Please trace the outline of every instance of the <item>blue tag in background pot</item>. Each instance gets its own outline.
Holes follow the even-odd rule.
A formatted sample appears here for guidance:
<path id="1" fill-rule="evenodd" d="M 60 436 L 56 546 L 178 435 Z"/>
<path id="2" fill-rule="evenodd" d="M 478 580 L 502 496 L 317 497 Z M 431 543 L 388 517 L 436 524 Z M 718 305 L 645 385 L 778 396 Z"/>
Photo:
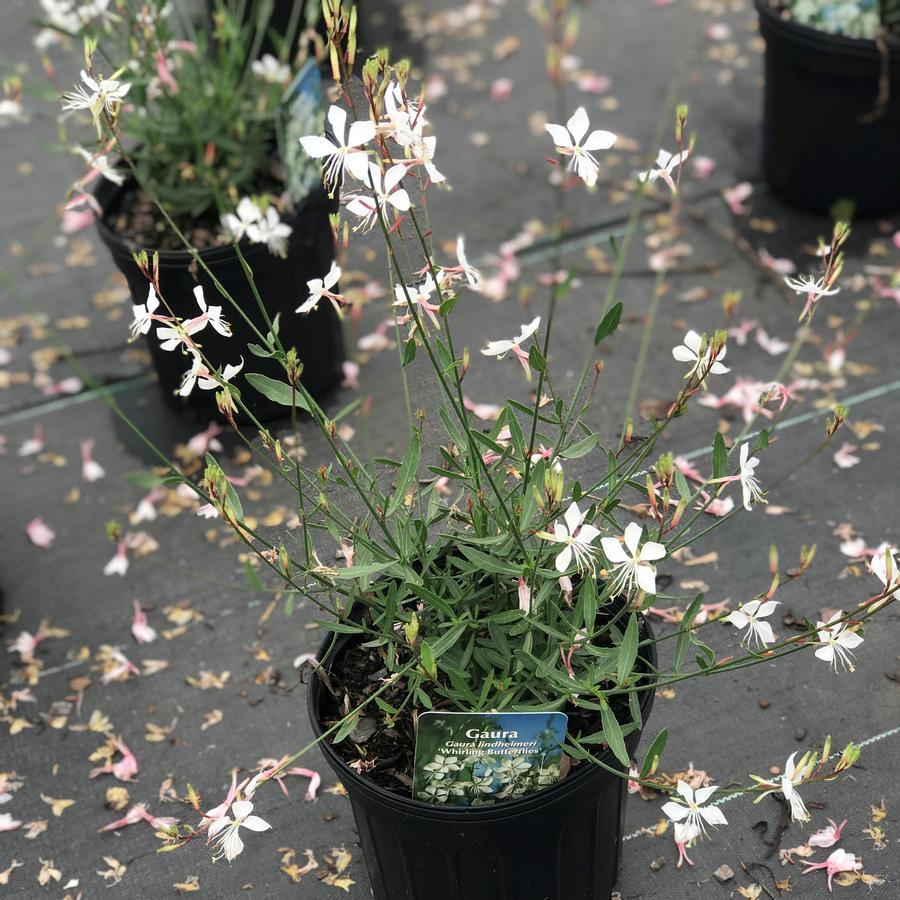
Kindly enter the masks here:
<path id="1" fill-rule="evenodd" d="M 413 786 L 413 798 L 424 802 L 461 806 L 487 805 L 532 794 L 559 781 L 568 716 L 558 712 L 531 712 L 477 713 L 429 711 L 418 716 Z"/>
<path id="2" fill-rule="evenodd" d="M 322 165 L 320 160 L 312 159 L 302 150 L 299 140 L 301 136 L 322 133 L 324 128 L 323 95 L 322 79 L 318 65 L 313 58 L 305 62 L 283 94 L 276 120 L 279 153 L 285 172 L 285 184 L 294 203 L 298 204 L 320 186 L 322 181 Z"/>

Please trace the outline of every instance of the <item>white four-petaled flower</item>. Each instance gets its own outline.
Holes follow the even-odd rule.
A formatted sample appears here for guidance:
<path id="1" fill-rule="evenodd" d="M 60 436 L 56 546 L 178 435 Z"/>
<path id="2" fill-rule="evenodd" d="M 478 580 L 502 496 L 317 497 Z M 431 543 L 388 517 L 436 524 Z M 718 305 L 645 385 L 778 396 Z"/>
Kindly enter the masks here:
<path id="1" fill-rule="evenodd" d="M 63 95 L 63 111 L 71 111 L 81 109 L 90 109 L 95 125 L 99 120 L 101 114 L 104 110 L 109 114 L 113 116 L 132 86 L 128 83 L 123 83 L 113 79 L 93 78 L 83 69 L 80 74 L 82 83 L 75 86 L 73 90 Z"/>
<path id="2" fill-rule="evenodd" d="M 824 277 L 818 277 L 805 275 L 797 278 L 784 277 L 785 284 L 798 295 L 806 295 L 806 303 L 800 315 L 801 320 L 811 314 L 815 305 L 822 297 L 835 295 L 840 292 L 840 287 L 831 287 L 825 283 Z"/>
<path id="3" fill-rule="evenodd" d="M 564 549 L 556 556 L 555 565 L 557 571 L 563 574 L 567 572 L 574 558 L 577 569 L 581 572 L 589 572 L 593 574 L 595 568 L 594 561 L 595 551 L 590 544 L 599 536 L 599 530 L 592 525 L 584 523 L 585 514 L 580 511 L 577 503 L 573 502 L 565 512 L 563 522 L 557 521 L 554 526 L 554 533 L 551 537 L 555 542 L 565 544 Z"/>
<path id="4" fill-rule="evenodd" d="M 481 350 L 482 354 L 502 359 L 511 352 L 518 358 L 526 373 L 530 378 L 529 357 L 528 352 L 523 349 L 521 344 L 536 333 L 540 325 L 541 317 L 535 317 L 531 322 L 522 326 L 520 334 L 512 339 L 491 341 Z"/>
<path id="5" fill-rule="evenodd" d="M 610 149 L 618 138 L 615 134 L 604 130 L 595 130 L 588 134 L 590 123 L 584 107 L 579 107 L 564 126 L 557 124 L 546 124 L 545 128 L 554 140 L 557 151 L 562 155 L 570 157 L 569 165 L 588 186 L 596 185 L 600 165 L 592 153 L 599 150 Z"/>
<path id="6" fill-rule="evenodd" d="M 731 612 L 724 620 L 741 630 L 748 628 L 747 633 L 742 640 L 742 644 L 760 646 L 765 646 L 775 642 L 775 635 L 770 624 L 762 620 L 773 613 L 779 601 L 769 600 L 765 601 L 757 600 L 752 600 Z"/>
<path id="7" fill-rule="evenodd" d="M 154 317 L 155 310 L 159 307 L 159 301 L 157 297 L 154 285 L 151 283 L 149 287 L 149 292 L 146 304 L 141 304 L 133 305 L 133 320 L 130 326 L 131 333 L 135 339 L 140 334 L 147 334 L 151 328 Z"/>
<path id="8" fill-rule="evenodd" d="M 673 193 L 678 189 L 672 175 L 674 171 L 688 157 L 690 150 L 685 150 L 673 155 L 663 149 L 659 149 L 654 168 L 638 173 L 638 180 L 647 183 L 651 183 L 659 179 L 663 180 Z"/>
<path id="9" fill-rule="evenodd" d="M 281 221 L 278 211 L 274 206 L 270 205 L 257 221 L 248 223 L 246 230 L 247 237 L 254 243 L 266 243 L 271 253 L 282 258 L 286 257 L 288 248 L 288 240 L 293 230 L 291 226 Z"/>
<path id="10" fill-rule="evenodd" d="M 285 63 L 281 63 L 276 57 L 269 53 L 265 53 L 260 59 L 252 61 L 251 70 L 255 76 L 268 83 L 273 84 L 283 84 L 289 80 L 291 75 L 291 68 Z"/>
<path id="11" fill-rule="evenodd" d="M 757 457 L 748 457 L 749 451 L 749 443 L 743 443 L 740 449 L 740 471 L 739 478 L 742 490 L 743 507 L 750 512 L 752 508 L 752 502 L 768 503 L 759 483 L 754 474 L 759 462 Z"/>
<path id="12" fill-rule="evenodd" d="M 327 297 L 337 306 L 341 299 L 340 295 L 333 293 L 331 289 L 337 284 L 341 276 L 341 268 L 332 260 L 330 271 L 322 278 L 315 278 L 308 281 L 307 285 L 309 292 L 309 297 L 297 308 L 296 313 L 307 313 L 316 307 L 323 297 Z"/>
<path id="13" fill-rule="evenodd" d="M 406 172 L 406 166 L 402 164 L 393 165 L 383 175 L 380 166 L 370 162 L 367 185 L 372 191 L 372 195 L 356 195 L 347 204 L 347 210 L 362 219 L 357 228 L 367 232 L 376 222 L 380 209 L 382 215 L 386 215 L 386 206 L 389 205 L 402 212 L 408 211 L 411 205 L 409 195 L 405 189 L 398 187 Z"/>
<path id="14" fill-rule="evenodd" d="M 712 786 L 693 790 L 684 780 L 679 780 L 676 787 L 677 792 L 681 799 L 669 801 L 662 806 L 662 811 L 672 822 L 683 823 L 690 829 L 688 833 L 706 836 L 706 825 L 712 826 L 727 825 L 727 820 L 721 810 L 711 805 L 704 806 L 718 787 Z"/>
<path id="15" fill-rule="evenodd" d="M 234 241 L 239 241 L 245 236 L 250 225 L 259 222 L 262 212 L 254 201 L 249 197 L 244 197 L 238 202 L 235 213 L 226 213 L 221 216 L 221 225 L 229 238 Z"/>
<path id="16" fill-rule="evenodd" d="M 852 662 L 853 656 L 852 651 L 862 643 L 864 639 L 853 631 L 849 630 L 846 622 L 840 622 L 844 615 L 842 611 L 838 611 L 825 622 L 819 621 L 817 625 L 817 636 L 819 645 L 815 652 L 816 657 L 828 662 L 836 672 L 839 665 L 845 670 L 856 671 Z"/>
<path id="17" fill-rule="evenodd" d="M 240 836 L 239 831 L 242 827 L 255 832 L 262 832 L 270 829 L 271 825 L 259 817 L 252 814 L 253 803 L 248 800 L 237 800 L 232 803 L 230 808 L 231 816 L 225 815 L 214 819 L 208 829 L 208 837 L 211 842 L 214 838 L 217 851 L 213 856 L 214 860 L 224 857 L 230 862 L 242 852 L 244 844 Z"/>
<path id="18" fill-rule="evenodd" d="M 659 543 L 647 540 L 641 547 L 640 540 L 643 531 L 637 523 L 631 522 L 626 528 L 624 534 L 624 543 L 613 537 L 605 537 L 601 539 L 603 552 L 613 568 L 611 575 L 614 579 L 614 592 L 629 594 L 636 583 L 640 590 L 652 595 L 656 594 L 656 568 L 651 563 L 666 556 L 665 547 Z"/>
<path id="19" fill-rule="evenodd" d="M 726 348 L 723 344 L 713 361 L 711 357 L 711 348 L 708 343 L 703 349 L 703 339 L 697 332 L 690 330 L 685 334 L 684 343 L 673 348 L 672 355 L 679 362 L 690 363 L 691 367 L 684 378 L 689 379 L 696 373 L 701 372 L 701 381 L 709 374 L 724 374 L 730 371 L 719 361 L 726 356 Z"/>
<path id="20" fill-rule="evenodd" d="M 332 105 L 327 115 L 333 138 L 314 135 L 301 137 L 300 142 L 305 152 L 312 158 L 325 158 L 325 183 L 333 188 L 340 184 L 345 170 L 360 181 L 365 181 L 368 173 L 368 159 L 366 151 L 361 148 L 375 136 L 376 131 L 374 123 L 368 120 L 362 120 L 352 123 L 347 130 L 347 112 L 339 106 Z"/>

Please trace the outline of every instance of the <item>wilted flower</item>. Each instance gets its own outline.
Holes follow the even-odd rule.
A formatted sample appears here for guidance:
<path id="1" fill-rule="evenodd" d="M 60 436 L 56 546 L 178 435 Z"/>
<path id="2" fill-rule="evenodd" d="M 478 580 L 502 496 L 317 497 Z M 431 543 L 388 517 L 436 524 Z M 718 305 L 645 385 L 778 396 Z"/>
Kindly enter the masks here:
<path id="1" fill-rule="evenodd" d="M 829 825 L 813 833 L 807 842 L 810 847 L 828 848 L 840 841 L 842 830 L 847 821 L 845 818 L 838 826 L 832 819 L 828 819 Z"/>
<path id="2" fill-rule="evenodd" d="M 859 871 L 862 867 L 862 862 L 854 855 L 842 849 L 837 849 L 831 853 L 825 862 L 809 863 L 803 873 L 804 875 L 818 869 L 825 869 L 828 877 L 828 889 L 832 892 L 832 879 L 835 874 L 850 871 Z"/>

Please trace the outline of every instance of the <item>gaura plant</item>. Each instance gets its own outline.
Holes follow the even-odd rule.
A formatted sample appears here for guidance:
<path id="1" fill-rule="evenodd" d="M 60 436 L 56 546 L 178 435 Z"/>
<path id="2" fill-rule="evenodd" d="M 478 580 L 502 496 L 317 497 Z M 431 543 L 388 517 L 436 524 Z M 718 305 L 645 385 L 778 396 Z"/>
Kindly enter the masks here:
<path id="1" fill-rule="evenodd" d="M 856 761 L 860 749 L 852 744 L 835 757 L 830 746 L 790 756 L 780 777 L 756 777 L 745 787 L 695 789 L 657 774 L 668 733 L 661 731 L 638 766 L 628 755 L 624 737 L 641 727 L 641 694 L 690 679 L 729 673 L 810 649 L 832 672 L 853 671 L 867 621 L 894 601 L 900 583 L 894 551 L 882 546 L 871 567 L 883 589 L 790 636 L 778 635 L 771 621 L 783 576 L 773 547 L 766 583 L 724 620 L 735 629 L 735 651 L 720 657 L 703 638 L 716 621 L 698 593 L 679 617 L 677 630 L 657 642 L 672 641 L 671 666 L 656 669 L 645 615 L 677 599 L 663 590 L 658 568 L 678 550 L 693 546 L 732 517 L 766 502 L 764 461 L 774 426 L 792 399 L 782 381 L 804 342 L 799 331 L 785 361 L 730 444 L 716 432 L 706 473 L 655 449 L 662 435 L 726 369 L 726 332 L 688 333 L 672 353 L 672 371 L 682 382 L 645 433 L 638 434 L 630 414 L 640 383 L 654 316 L 649 315 L 619 439 L 605 443 L 584 417 L 602 381 L 604 347 L 621 322 L 623 307 L 615 298 L 629 238 L 619 250 L 574 389 L 563 395 L 551 373 L 553 324 L 574 273 L 553 281 L 545 310 L 512 335 L 489 341 L 476 356 L 455 343 L 455 309 L 480 302 L 484 281 L 458 240 L 456 260 L 440 259 L 426 221 L 426 199 L 445 181 L 423 98 L 411 95 L 405 63 L 392 64 L 383 50 L 363 62 L 361 84 L 352 84 L 353 16 L 333 0 L 323 4 L 339 101 L 328 110 L 326 132 L 302 137 L 305 152 L 322 161 L 326 188 L 341 191 L 344 207 L 337 233 L 380 231 L 394 284 L 391 299 L 408 430 L 403 458 L 364 461 L 343 437 L 340 423 L 356 404 L 330 416 L 303 388 L 295 348 L 283 346 L 275 320 L 222 371 L 213 370 L 203 354 L 202 328 L 228 331 L 222 308 L 198 295 L 198 316 L 187 321 L 170 314 L 152 258 L 140 258 L 148 283 L 148 303 L 135 307 L 134 331 L 155 333 L 189 365 L 182 390 L 213 389 L 234 430 L 296 497 L 297 534 L 273 543 L 245 520 L 238 491 L 211 454 L 200 485 L 188 482 L 204 502 L 201 513 L 221 518 L 283 583 L 290 606 L 301 597 L 323 612 L 322 628 L 357 639 L 376 665 L 361 686 L 309 659 L 316 677 L 326 678 L 338 710 L 324 731 L 356 771 L 390 784 L 369 741 L 353 740 L 362 723 L 396 751 L 395 768 L 411 767 L 417 714 L 423 711 L 564 711 L 570 716 L 565 752 L 572 765 L 595 765 L 673 796 L 663 805 L 683 849 L 727 820 L 711 796 L 780 794 L 798 821 L 809 819 L 801 794 L 806 784 L 834 779 Z M 270 826 L 252 812 L 261 786 L 290 774 L 315 742 L 239 781 L 235 772 L 225 801 L 210 809 L 191 791 L 198 823 L 171 825 L 160 832 L 168 851 L 202 836 L 230 861 L 244 848 L 240 830 L 261 831 Z M 285 406 L 294 426 L 303 413 L 330 447 L 330 460 L 314 469 L 250 413 L 230 380 L 237 365 L 251 367 L 253 357 L 278 359 L 284 371 L 280 380 L 249 373 L 251 387 Z M 559 235 L 567 190 L 598 180 L 599 155 L 617 141 L 614 133 L 593 128 L 583 108 L 547 127 L 558 189 Z M 531 403 L 509 398 L 488 431 L 476 424 L 463 389 L 472 366 L 510 366 L 515 360 L 533 386 Z M 660 150 L 654 166 L 635 175 L 633 228 L 645 192 L 660 189 L 671 196 L 670 216 L 678 216 L 682 164 L 692 152 L 685 107 L 677 108 L 673 152 Z M 820 299 L 836 292 L 848 227 L 839 222 L 821 248 L 822 271 L 790 285 L 806 298 L 803 319 L 814 317 Z M 299 316 L 323 302 L 344 306 L 337 265 L 297 299 Z M 551 33 L 550 78 L 561 85 L 560 60 L 573 29 L 562 27 L 566 4 L 556 3 L 545 21 Z M 408 376 L 415 359 L 429 368 L 441 398 L 434 409 L 415 409 Z M 115 125 L 120 111 L 100 105 L 96 117 L 101 130 Z M 838 407 L 829 421 L 823 446 L 841 425 L 848 411 Z M 635 522 L 624 503 L 643 496 L 647 515 Z M 805 547 L 793 580 L 808 569 L 815 551 Z M 238 316 L 244 313 L 221 287 L 225 307 Z M 606 746 L 619 765 L 598 758 Z M 173 465 L 171 480 L 186 481 Z"/>
<path id="2" fill-rule="evenodd" d="M 192 24 L 190 5 L 181 0 L 100 0 L 80 4 L 67 0 L 41 0 L 44 27 L 35 41 L 44 54 L 45 69 L 52 74 L 57 50 L 84 45 L 84 65 L 78 83 L 64 95 L 61 129 L 64 136 L 73 116 L 89 114 L 96 129 L 96 148 L 73 147 L 87 162 L 87 174 L 74 186 L 67 208 L 72 212 L 104 214 L 86 186 L 98 176 L 121 184 L 132 174 L 149 207 L 158 203 L 160 233 L 179 246 L 176 230 L 189 231 L 195 244 L 230 243 L 245 236 L 253 243 L 265 243 L 274 254 L 283 255 L 292 228 L 281 219 L 319 180 L 318 167 L 299 153 L 278 153 L 284 141 L 282 107 L 299 64 L 317 48 L 323 53 L 322 41 L 310 23 L 315 21 L 313 4 L 296 2 L 286 35 L 272 35 L 280 47 L 278 56 L 262 52 L 275 0 L 214 0 L 209 27 Z M 318 105 L 309 104 L 307 127 L 316 127 L 322 118 Z M 290 57 L 297 36 L 301 36 L 297 58 Z M 128 160 L 128 166 L 115 165 L 113 154 Z"/>

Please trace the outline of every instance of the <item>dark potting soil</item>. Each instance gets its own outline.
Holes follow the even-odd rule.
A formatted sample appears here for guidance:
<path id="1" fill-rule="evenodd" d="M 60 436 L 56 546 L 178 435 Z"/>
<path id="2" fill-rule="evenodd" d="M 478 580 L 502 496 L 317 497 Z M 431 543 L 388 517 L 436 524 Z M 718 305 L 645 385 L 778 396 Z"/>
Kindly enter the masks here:
<path id="1" fill-rule="evenodd" d="M 407 705 L 392 726 L 385 724 L 383 711 L 376 708 L 369 714 L 362 714 L 356 727 L 345 740 L 332 746 L 345 763 L 363 776 L 385 789 L 407 797 L 411 795 L 416 740 L 413 716 Z M 323 693 L 323 724 L 330 726 L 343 717 L 348 709 L 354 709 L 383 684 L 381 679 L 389 675 L 376 649 L 354 645 L 331 663 Z M 560 710 L 568 714 L 568 732 L 576 738 L 594 733 L 600 729 L 599 713 L 569 705 Z M 402 707 L 406 695 L 402 678 L 379 696 L 396 709 Z M 630 715 L 627 696 L 617 694 L 609 702 L 619 721 L 627 721 Z M 429 693 L 436 709 L 455 709 L 445 700 Z M 580 765 L 577 761 L 571 760 L 571 765 Z"/>

